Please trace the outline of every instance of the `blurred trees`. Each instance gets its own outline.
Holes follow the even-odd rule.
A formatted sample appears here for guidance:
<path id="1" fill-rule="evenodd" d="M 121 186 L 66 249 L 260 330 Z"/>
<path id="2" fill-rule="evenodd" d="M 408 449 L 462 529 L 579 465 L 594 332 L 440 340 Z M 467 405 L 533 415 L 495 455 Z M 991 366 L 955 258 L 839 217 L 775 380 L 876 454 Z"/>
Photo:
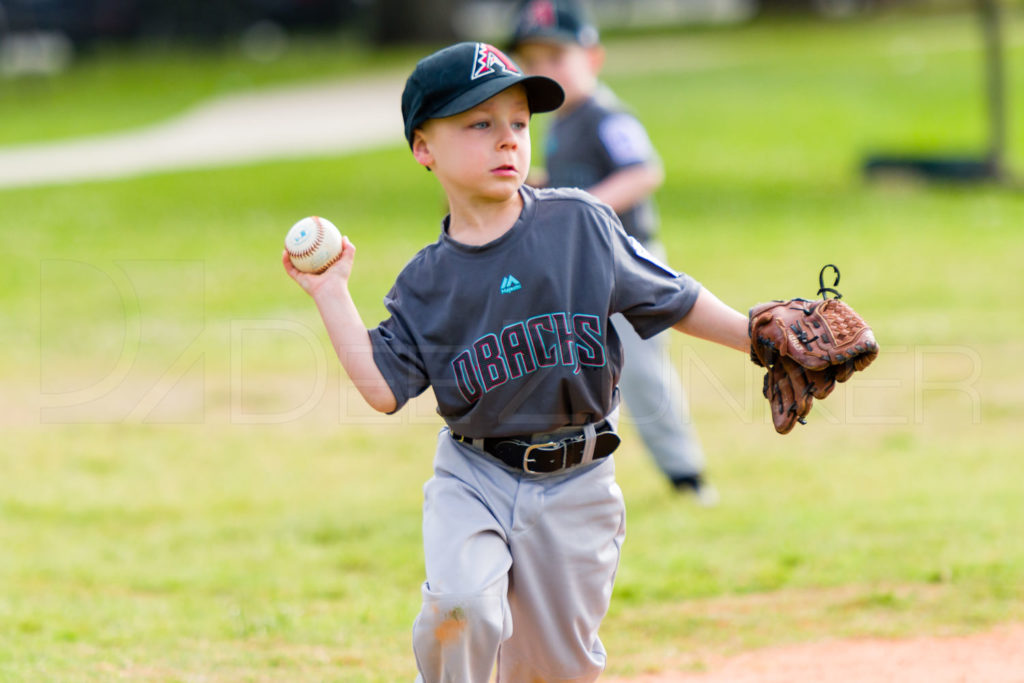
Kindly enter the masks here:
<path id="1" fill-rule="evenodd" d="M 6 33 L 61 33 L 80 46 L 99 39 L 160 38 L 209 41 L 222 39 L 236 35 L 255 23 L 262 21 L 272 22 L 286 29 L 332 29 L 357 16 L 364 2 L 357 0 L 0 0 L 0 41 Z"/>
<path id="2" fill-rule="evenodd" d="M 430 41 L 448 41 L 456 38 L 452 19 L 458 8 L 467 0 L 0 0 L 0 41 L 5 34 L 49 32 L 62 34 L 80 47 L 98 39 L 122 39 L 135 37 L 214 41 L 237 35 L 256 22 L 272 22 L 287 30 L 329 30 L 354 22 L 367 26 L 366 36 L 379 43 Z"/>
<path id="3" fill-rule="evenodd" d="M 142 38 L 210 42 L 236 37 L 257 23 L 270 23 L 285 31 L 329 31 L 344 27 L 378 44 L 410 42 L 447 42 L 457 39 L 457 15 L 468 16 L 466 9 L 493 12 L 513 5 L 516 0 L 0 0 L 0 42 L 13 33 L 59 33 L 80 48 L 97 39 L 125 39 Z M 867 10 L 904 9 L 915 11 L 945 11 L 971 7 L 978 0 L 586 0 L 613 24 L 619 19 L 643 15 L 661 16 L 667 6 L 686 7 L 724 5 L 748 7 L 738 15 L 746 19 L 757 15 L 800 14 L 835 17 L 853 16 Z M 1021 6 L 1024 0 L 1000 0 L 1003 4 Z M 462 34 L 477 33 L 462 27 Z"/>
<path id="4" fill-rule="evenodd" d="M 407 42 L 452 42 L 456 37 L 452 19 L 460 2 L 456 0 L 374 0 L 372 9 L 375 42 L 383 44 Z"/>

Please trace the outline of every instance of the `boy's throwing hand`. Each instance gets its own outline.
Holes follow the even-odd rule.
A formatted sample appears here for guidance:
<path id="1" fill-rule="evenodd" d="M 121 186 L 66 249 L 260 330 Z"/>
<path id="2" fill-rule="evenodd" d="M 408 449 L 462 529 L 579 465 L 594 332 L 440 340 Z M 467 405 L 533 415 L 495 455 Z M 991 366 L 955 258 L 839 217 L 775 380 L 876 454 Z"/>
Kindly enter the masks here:
<path id="1" fill-rule="evenodd" d="M 292 263 L 287 250 L 282 251 L 282 263 L 289 276 L 313 297 L 324 286 L 332 282 L 336 282 L 340 279 L 341 283 L 347 285 L 351 272 L 356 248 L 346 236 L 342 236 L 342 252 L 337 261 L 321 274 L 308 273 L 297 270 Z"/>

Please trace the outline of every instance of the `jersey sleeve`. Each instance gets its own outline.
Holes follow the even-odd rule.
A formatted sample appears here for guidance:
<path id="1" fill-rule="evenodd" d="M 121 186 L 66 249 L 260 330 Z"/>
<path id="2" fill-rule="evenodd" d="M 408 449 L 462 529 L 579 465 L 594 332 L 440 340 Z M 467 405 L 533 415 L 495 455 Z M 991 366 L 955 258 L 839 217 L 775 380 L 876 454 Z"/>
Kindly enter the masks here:
<path id="1" fill-rule="evenodd" d="M 403 308 L 400 284 L 397 282 L 383 301 L 391 316 L 369 331 L 372 347 L 374 361 L 390 388 L 396 400 L 395 412 L 411 399 L 419 395 L 429 387 L 430 383 L 425 362 L 422 357 L 407 314 Z"/>
<path id="2" fill-rule="evenodd" d="M 598 125 L 598 136 L 613 165 L 618 168 L 657 161 L 657 155 L 644 127 L 635 117 L 628 113 L 620 112 L 605 117 Z"/>
<path id="3" fill-rule="evenodd" d="M 614 284 L 611 313 L 622 313 L 642 338 L 647 339 L 672 326 L 686 315 L 695 303 L 701 288 L 700 283 L 688 275 L 676 271 L 651 254 L 638 240 L 627 234 L 617 222 L 612 229 L 612 245 Z"/>

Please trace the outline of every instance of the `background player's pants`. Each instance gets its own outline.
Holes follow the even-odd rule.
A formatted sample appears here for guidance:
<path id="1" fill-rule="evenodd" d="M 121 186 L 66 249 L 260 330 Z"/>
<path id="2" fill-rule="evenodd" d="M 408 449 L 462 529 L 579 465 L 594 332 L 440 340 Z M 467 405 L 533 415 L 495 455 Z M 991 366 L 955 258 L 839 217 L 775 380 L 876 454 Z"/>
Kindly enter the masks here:
<path id="1" fill-rule="evenodd" d="M 611 457 L 561 473 L 534 475 L 519 474 L 476 450 L 452 440 L 446 427 L 439 435 L 433 476 L 424 487 L 423 533 L 426 571 L 422 609 L 413 627 L 413 644 L 420 676 L 425 683 L 487 683 L 497 658 L 500 683 L 540 680 L 567 682 L 594 682 L 605 667 L 605 652 L 596 632 L 608 608 L 625 530 L 625 509 Z"/>
<path id="2" fill-rule="evenodd" d="M 681 382 L 671 360 L 669 330 L 646 340 L 642 339 L 621 314 L 616 314 L 610 318 L 623 344 L 624 362 L 619 386 L 623 402 L 646 447 L 661 470 L 669 479 L 702 474 L 705 466 L 704 456 L 690 417 L 689 408 Z"/>

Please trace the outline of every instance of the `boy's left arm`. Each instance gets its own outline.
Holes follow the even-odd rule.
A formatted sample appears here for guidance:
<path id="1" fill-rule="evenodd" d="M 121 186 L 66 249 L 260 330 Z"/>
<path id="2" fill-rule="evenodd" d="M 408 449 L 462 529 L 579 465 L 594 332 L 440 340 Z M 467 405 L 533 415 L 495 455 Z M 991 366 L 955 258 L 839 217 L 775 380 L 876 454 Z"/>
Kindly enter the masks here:
<path id="1" fill-rule="evenodd" d="M 756 306 L 748 317 L 724 304 L 707 289 L 701 288 L 696 301 L 690 311 L 672 327 L 679 331 L 749 353 L 754 363 L 767 368 L 763 393 L 769 402 L 776 431 L 782 434 L 788 433 L 796 423 L 804 423 L 814 400 L 829 397 L 837 382 L 845 382 L 857 371 L 865 369 L 878 355 L 878 346 L 871 329 L 853 309 L 839 299 L 777 301 Z"/>
<path id="2" fill-rule="evenodd" d="M 748 317 L 725 304 L 707 289 L 702 287 L 696 301 L 690 311 L 672 327 L 681 332 L 739 350 L 747 354 L 750 350 L 750 342 L 748 332 Z"/>
<path id="3" fill-rule="evenodd" d="M 619 215 L 649 197 L 660 187 L 664 180 L 664 172 L 660 163 L 649 162 L 621 168 L 586 190 L 609 206 Z"/>

